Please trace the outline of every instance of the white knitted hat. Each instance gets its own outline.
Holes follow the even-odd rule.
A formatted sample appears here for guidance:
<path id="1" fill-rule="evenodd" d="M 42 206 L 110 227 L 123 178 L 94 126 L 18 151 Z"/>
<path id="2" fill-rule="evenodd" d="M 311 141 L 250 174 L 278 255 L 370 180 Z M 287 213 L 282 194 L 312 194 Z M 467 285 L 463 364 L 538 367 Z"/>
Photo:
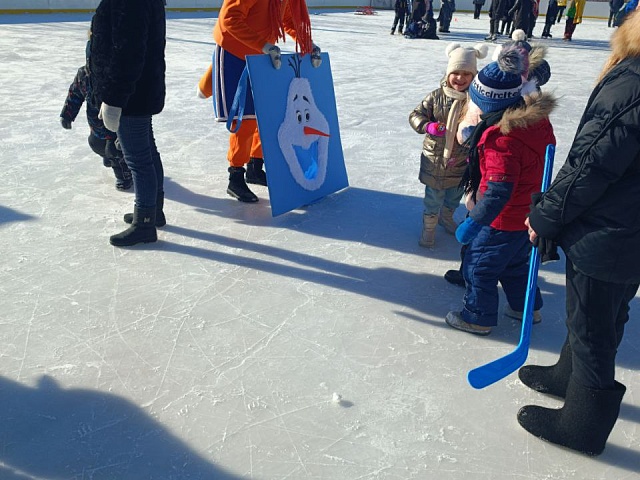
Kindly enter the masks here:
<path id="1" fill-rule="evenodd" d="M 486 57 L 488 50 L 487 44 L 478 44 L 473 47 L 464 47 L 457 43 L 452 43 L 447 46 L 446 51 L 449 59 L 446 71 L 446 76 L 455 71 L 465 71 L 473 73 L 474 75 L 478 72 L 477 63 L 477 58 L 481 59 Z"/>

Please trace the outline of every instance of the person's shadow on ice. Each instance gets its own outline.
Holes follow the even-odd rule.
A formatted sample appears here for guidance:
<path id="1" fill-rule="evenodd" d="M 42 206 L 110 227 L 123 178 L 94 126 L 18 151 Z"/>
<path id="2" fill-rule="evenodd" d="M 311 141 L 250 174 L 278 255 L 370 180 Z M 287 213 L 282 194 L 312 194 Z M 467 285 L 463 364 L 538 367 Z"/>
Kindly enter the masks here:
<path id="1" fill-rule="evenodd" d="M 0 477 L 4 480 L 22 480 L 34 478 L 59 479 L 161 479 L 166 480 L 173 479 L 232 480 L 241 478 L 226 472 L 199 455 L 136 405 L 116 395 L 87 389 L 63 389 L 51 377 L 43 376 L 34 389 L 0 376 Z"/>

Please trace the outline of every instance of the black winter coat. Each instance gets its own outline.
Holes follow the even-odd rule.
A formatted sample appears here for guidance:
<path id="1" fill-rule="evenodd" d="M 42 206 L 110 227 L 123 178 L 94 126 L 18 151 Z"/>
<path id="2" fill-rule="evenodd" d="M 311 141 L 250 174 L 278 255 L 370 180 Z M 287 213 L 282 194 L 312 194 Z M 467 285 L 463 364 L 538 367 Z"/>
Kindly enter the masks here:
<path id="1" fill-rule="evenodd" d="M 124 115 L 152 115 L 161 112 L 164 106 L 165 94 L 165 60 L 164 56 L 166 31 L 164 0 L 101 0 L 92 21 L 92 34 L 90 63 L 91 79 L 97 103 L 102 102 L 112 106 L 121 107 Z"/>
<path id="2" fill-rule="evenodd" d="M 589 99 L 566 161 L 540 202 L 531 212 L 530 224 L 539 236 L 557 241 L 578 271 L 593 278 L 607 282 L 631 284 L 640 283 L 640 57 L 631 57 L 624 60 L 610 71 L 595 88 Z"/>

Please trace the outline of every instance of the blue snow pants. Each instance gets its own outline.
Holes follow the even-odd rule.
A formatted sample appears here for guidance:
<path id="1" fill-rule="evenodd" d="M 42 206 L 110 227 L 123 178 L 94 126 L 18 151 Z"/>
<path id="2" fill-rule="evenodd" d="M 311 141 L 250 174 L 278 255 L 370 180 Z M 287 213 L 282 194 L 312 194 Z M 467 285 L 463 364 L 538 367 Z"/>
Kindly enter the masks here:
<path id="1" fill-rule="evenodd" d="M 462 264 L 462 273 L 466 283 L 462 316 L 466 322 L 482 326 L 496 326 L 497 322 L 499 300 L 498 283 L 501 284 L 510 307 L 516 311 L 523 311 L 528 281 L 529 258 L 531 247 L 527 231 L 510 232 L 497 230 L 489 226 L 484 226 L 476 237 L 468 246 Z M 542 299 L 539 289 L 536 287 L 534 310 L 539 310 L 542 306 Z"/>

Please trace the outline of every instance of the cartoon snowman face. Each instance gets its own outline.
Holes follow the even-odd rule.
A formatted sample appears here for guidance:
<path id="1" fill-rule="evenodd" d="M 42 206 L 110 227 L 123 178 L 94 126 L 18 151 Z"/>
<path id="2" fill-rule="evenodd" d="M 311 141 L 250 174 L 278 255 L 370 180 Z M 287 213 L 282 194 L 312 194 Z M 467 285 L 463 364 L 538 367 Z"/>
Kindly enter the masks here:
<path id="1" fill-rule="evenodd" d="M 316 105 L 308 79 L 295 77 L 290 83 L 284 120 L 278 131 L 278 143 L 294 179 L 303 188 L 311 191 L 316 190 L 323 185 L 326 175 L 328 160 L 329 126 L 327 121 Z"/>

